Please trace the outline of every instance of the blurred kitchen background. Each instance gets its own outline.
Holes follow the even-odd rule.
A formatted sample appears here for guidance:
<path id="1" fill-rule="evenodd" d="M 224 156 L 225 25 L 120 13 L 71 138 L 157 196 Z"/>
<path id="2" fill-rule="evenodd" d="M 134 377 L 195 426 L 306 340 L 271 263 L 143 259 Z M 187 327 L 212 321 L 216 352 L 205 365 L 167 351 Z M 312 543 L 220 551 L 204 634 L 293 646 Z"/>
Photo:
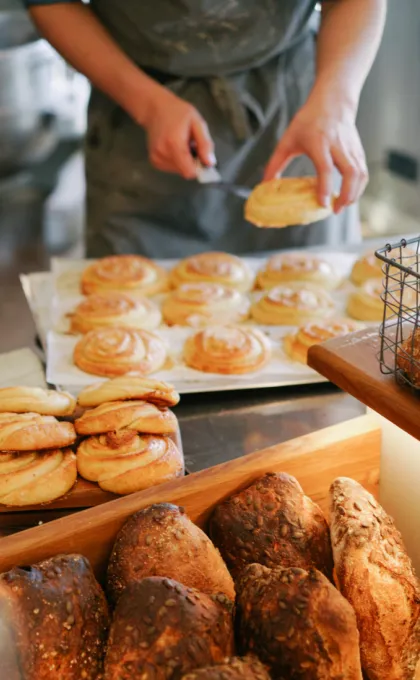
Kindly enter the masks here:
<path id="1" fill-rule="evenodd" d="M 84 214 L 84 183 L 82 146 L 89 86 L 85 79 L 68 67 L 47 43 L 39 39 L 19 0 L 0 0 L 0 318 L 1 322 L 0 351 L 27 344 L 30 318 L 24 311 L 24 300 L 18 283 L 18 273 L 48 268 L 49 257 L 54 254 L 81 255 Z M 420 0 L 390 0 L 387 24 L 382 47 L 364 90 L 359 115 L 359 127 L 366 150 L 371 180 L 361 206 L 364 238 L 383 237 L 385 243 L 390 237 L 420 231 Z"/>

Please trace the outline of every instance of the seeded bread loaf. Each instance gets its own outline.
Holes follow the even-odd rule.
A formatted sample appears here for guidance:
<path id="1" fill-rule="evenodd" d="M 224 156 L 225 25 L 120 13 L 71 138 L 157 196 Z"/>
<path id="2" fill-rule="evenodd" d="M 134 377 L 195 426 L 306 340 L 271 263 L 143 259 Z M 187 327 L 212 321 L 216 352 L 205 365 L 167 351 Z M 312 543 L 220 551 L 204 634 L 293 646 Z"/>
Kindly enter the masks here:
<path id="1" fill-rule="evenodd" d="M 162 576 L 175 579 L 187 586 L 196 588 L 205 594 L 224 593 L 232 602 L 235 597 L 234 584 L 226 566 L 217 550 L 203 531 L 190 521 L 182 508 L 169 504 L 157 504 L 144 509 L 130 517 L 118 534 L 111 556 L 108 569 L 108 591 L 111 601 L 115 602 L 127 586 L 149 576 Z"/>
<path id="2" fill-rule="evenodd" d="M 362 665 L 369 680 L 418 680 L 420 676 L 420 589 L 410 560 L 405 551 L 402 539 L 392 520 L 371 495 L 356 482 L 345 478 L 339 478 L 332 484 L 330 492 L 331 514 L 331 528 L 336 577 L 341 591 L 355 609 L 360 635 Z"/>
<path id="3" fill-rule="evenodd" d="M 359 638 L 354 610 L 323 574 L 312 568 L 309 572 L 296 568 L 284 569 L 280 567 L 272 570 L 257 564 L 245 568 L 237 585 L 238 596 L 237 601 L 240 639 L 246 653 L 256 654 L 262 662 L 268 665 L 274 678 L 286 678 L 290 680 L 362 680 L 359 647 Z"/>
<path id="4" fill-rule="evenodd" d="M 194 670 L 194 671 L 184 676 L 182 680 L 271 680 L 266 669 L 258 659 L 253 657 L 247 657 L 243 658 L 235 657 L 231 659 L 227 659 L 221 664 L 216 665 Z"/>
<path id="5" fill-rule="evenodd" d="M 210 521 L 210 535 L 214 543 L 219 549 L 232 575 L 236 578 L 244 567 L 251 563 L 258 563 L 270 567 L 280 565 L 286 567 L 296 566 L 305 569 L 315 567 L 331 579 L 333 565 L 328 524 L 320 508 L 306 496 L 296 479 L 286 474 L 267 474 L 249 487 L 218 505 L 215 510 Z"/>
<path id="6" fill-rule="evenodd" d="M 135 680 L 139 679 L 168 680 L 178 680 L 185 674 L 194 669 L 222 662 L 228 656 L 233 654 L 233 629 L 231 612 L 228 607 L 192 588 L 187 588 L 175 581 L 158 577 L 147 578 L 127 588 L 118 601 L 115 611 L 109 639 L 105 667 L 105 680 Z"/>
<path id="7" fill-rule="evenodd" d="M 11 636 L 13 648 L 4 660 L 3 654 L 0 663 L 0 678 L 10 680 L 15 677 L 21 680 L 96 680 L 101 677 L 108 625 L 108 610 L 104 595 L 86 559 L 77 555 L 65 555 L 52 558 L 28 568 L 15 568 L 0 576 L 0 628 Z M 12 670 L 19 667 L 18 675 Z"/>

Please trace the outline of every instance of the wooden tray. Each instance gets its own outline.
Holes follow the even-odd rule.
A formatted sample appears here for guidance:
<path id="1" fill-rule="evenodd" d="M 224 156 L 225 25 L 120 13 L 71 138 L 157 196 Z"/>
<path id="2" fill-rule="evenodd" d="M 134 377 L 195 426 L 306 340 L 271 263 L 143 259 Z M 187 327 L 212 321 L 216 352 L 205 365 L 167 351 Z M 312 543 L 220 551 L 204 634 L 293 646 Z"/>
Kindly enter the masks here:
<path id="1" fill-rule="evenodd" d="M 356 479 L 377 496 L 379 480 L 379 469 L 381 442 L 380 430 L 372 417 L 363 416 L 263 450 L 188 476 L 181 480 L 175 481 L 104 504 L 20 533 L 0 539 L 0 573 L 18 565 L 27 565 L 60 553 L 81 553 L 89 559 L 99 579 L 103 577 L 111 549 L 118 531 L 132 513 L 153 503 L 170 502 L 183 506 L 191 519 L 200 526 L 204 526 L 214 505 L 241 488 L 245 487 L 267 472 L 287 472 L 297 477 L 306 492 L 326 510 L 328 489 L 333 479 L 338 476 L 347 476 Z"/>
<path id="2" fill-rule="evenodd" d="M 93 507 L 120 498 L 118 495 L 102 490 L 97 484 L 87 481 L 79 476 L 76 483 L 68 494 L 50 503 L 31 506 L 8 506 L 0 505 L 0 530 L 5 527 L 24 527 L 33 526 L 41 522 L 49 521 L 61 515 L 65 515 L 72 511 Z M 181 434 L 178 426 L 177 432 L 170 436 L 181 452 L 183 451 Z"/>
<path id="3" fill-rule="evenodd" d="M 420 400 L 409 387 L 398 385 L 393 375 L 385 375 L 381 373 L 378 357 L 380 349 L 380 339 L 377 329 L 365 330 L 312 347 L 309 351 L 308 358 L 309 365 L 327 378 L 332 382 L 416 438 L 420 440 Z"/>

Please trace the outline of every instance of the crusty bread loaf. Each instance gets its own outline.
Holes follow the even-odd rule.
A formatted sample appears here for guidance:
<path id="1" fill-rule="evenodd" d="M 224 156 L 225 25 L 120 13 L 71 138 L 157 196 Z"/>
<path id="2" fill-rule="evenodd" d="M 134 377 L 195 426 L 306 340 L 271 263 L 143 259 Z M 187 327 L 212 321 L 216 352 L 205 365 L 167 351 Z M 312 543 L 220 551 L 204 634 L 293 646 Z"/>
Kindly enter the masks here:
<path id="1" fill-rule="evenodd" d="M 239 638 L 244 647 L 244 651 L 256 654 L 262 662 L 268 665 L 274 678 L 286 678 L 290 680 L 362 680 L 359 647 L 359 638 L 354 610 L 324 575 L 312 568 L 309 572 L 296 568 L 285 569 L 278 567 L 274 570 L 255 564 L 245 568 L 237 585 L 238 599 Z"/>
<path id="2" fill-rule="evenodd" d="M 181 680 L 270 680 L 270 677 L 266 669 L 258 659 L 252 656 L 243 658 L 235 657 L 231 659 L 227 659 L 221 664 L 198 669 L 184 676 Z"/>
<path id="3" fill-rule="evenodd" d="M 2 629 L 10 631 L 13 642 L 13 653 L 8 655 L 9 665 L 20 668 L 16 676 L 11 668 L 5 667 L 3 655 L 0 664 L 0 677 L 4 680 L 12 680 L 15 676 L 21 680 L 97 680 L 102 672 L 108 625 L 108 609 L 104 595 L 86 559 L 77 555 L 60 555 L 24 569 L 16 568 L 0 576 L 0 609 Z"/>
<path id="4" fill-rule="evenodd" d="M 233 576 L 237 577 L 244 566 L 254 562 L 270 567 L 281 565 L 285 567 L 295 566 L 305 569 L 315 567 L 332 579 L 332 557 L 328 525 L 319 507 L 306 496 L 296 479 L 286 474 L 267 474 L 247 488 L 218 505 L 210 519 L 210 535 L 214 543 L 219 549 Z"/>
<path id="5" fill-rule="evenodd" d="M 76 433 L 73 424 L 69 422 L 58 422 L 54 416 L 44 416 L 34 413 L 23 413 L 19 414 L 11 413 L 0 413 L 0 451 L 36 451 L 44 449 L 60 448 L 69 446 L 75 442 L 76 438 Z"/>
<path id="6" fill-rule="evenodd" d="M 133 680 L 147 678 L 155 680 L 177 680 L 191 670 L 221 662 L 233 653 L 233 631 L 231 611 L 225 606 L 194 589 L 187 588 L 175 581 L 158 577 L 143 579 L 126 590 L 119 600 L 115 611 L 109 639 L 105 667 L 105 680 Z"/>
<path id="7" fill-rule="evenodd" d="M 166 408 L 160 408 L 153 404 L 138 400 L 126 400 L 106 403 L 87 411 L 79 418 L 74 423 L 77 433 L 83 435 L 92 435 L 118 431 L 124 428 L 146 434 L 170 434 L 175 432 L 178 426 L 176 417 L 173 412 Z"/>
<path id="8" fill-rule="evenodd" d="M 235 596 L 233 581 L 218 551 L 201 529 L 190 521 L 182 508 L 169 504 L 158 504 L 141 510 L 130 517 L 118 534 L 109 563 L 108 572 L 108 590 L 111 600 L 115 602 L 129 585 L 149 576 L 163 576 L 177 580 L 187 586 L 196 588 L 205 594 L 224 593 L 230 600 L 234 600 Z"/>
<path id="9" fill-rule="evenodd" d="M 417 680 L 420 676 L 420 589 L 410 560 L 405 551 L 402 539 L 392 520 L 371 495 L 355 481 L 340 477 L 332 483 L 330 494 L 331 510 L 331 529 L 336 576 L 341 591 L 355 609 L 360 634 L 362 665 L 369 680 Z"/>

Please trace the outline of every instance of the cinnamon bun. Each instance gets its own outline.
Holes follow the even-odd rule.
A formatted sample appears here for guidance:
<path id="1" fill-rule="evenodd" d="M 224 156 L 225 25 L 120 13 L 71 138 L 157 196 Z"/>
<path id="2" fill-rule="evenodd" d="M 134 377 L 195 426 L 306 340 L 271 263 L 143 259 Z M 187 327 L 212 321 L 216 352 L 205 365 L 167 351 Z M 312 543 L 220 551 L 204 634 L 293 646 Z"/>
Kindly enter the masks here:
<path id="1" fill-rule="evenodd" d="M 78 402 L 81 407 L 86 408 L 95 407 L 107 402 L 138 399 L 152 403 L 158 406 L 174 406 L 179 403 L 180 397 L 173 386 L 165 382 L 138 376 L 130 376 L 129 375 L 110 379 L 104 382 L 88 386 L 81 391 L 78 397 Z"/>
<path id="2" fill-rule="evenodd" d="M 182 454 L 174 443 L 169 437 L 146 435 L 141 436 L 131 430 L 119 430 L 119 431 L 91 437 L 82 441 L 77 452 L 77 463 L 79 474 L 87 480 L 97 482 L 102 489 L 118 494 L 124 495 L 145 489 L 179 477 L 184 474 L 184 463 Z"/>
<path id="3" fill-rule="evenodd" d="M 173 412 L 166 408 L 159 408 L 153 404 L 138 400 L 134 401 L 118 401 L 103 404 L 95 408 L 87 410 L 82 416 L 74 421 L 76 432 L 81 435 L 93 435 L 125 429 L 129 429 L 138 432 L 150 434 L 167 434 L 174 433 L 177 429 L 177 419 Z"/>
<path id="4" fill-rule="evenodd" d="M 112 291 L 129 293 L 137 295 L 151 295 L 166 291 L 168 287 L 168 278 L 165 270 L 147 258 L 137 255 L 114 255 L 95 261 L 84 270 L 81 279 L 81 290 L 83 294 L 87 295 Z"/>
<path id="5" fill-rule="evenodd" d="M 74 350 L 74 363 L 84 372 L 105 377 L 123 375 L 131 372 L 145 375 L 159 370 L 166 361 L 166 346 L 160 337 L 148 331 L 119 328 L 105 328 L 92 331 L 83 336 L 78 342 Z"/>
<path id="6" fill-rule="evenodd" d="M 34 413 L 0 413 L 0 451 L 34 451 L 65 447 L 69 446 L 76 441 L 76 433 L 73 424 L 69 422 L 59 422 L 54 416 L 44 416 Z"/>
<path id="7" fill-rule="evenodd" d="M 323 322 L 321 321 L 308 324 L 302 327 L 294 334 L 287 335 L 284 339 L 284 348 L 287 355 L 293 360 L 305 364 L 307 363 L 307 357 L 309 348 L 316 344 L 320 344 L 334 338 L 343 336 L 356 331 L 360 329 L 360 325 L 350 320 L 333 320 Z"/>
<path id="8" fill-rule="evenodd" d="M 200 282 L 182 285 L 169 295 L 163 304 L 162 311 L 165 322 L 170 326 L 175 325 L 197 327 L 219 324 L 238 323 L 245 320 L 249 314 L 249 301 L 243 294 L 236 290 L 217 283 Z"/>
<path id="9" fill-rule="evenodd" d="M 188 338 L 184 347 L 184 358 L 187 365 L 199 371 L 222 374 L 243 374 L 257 371 L 267 364 L 271 357 L 271 344 L 267 336 L 257 329 L 248 327 L 228 326 L 218 326 L 205 329 Z"/>
<path id="10" fill-rule="evenodd" d="M 302 285 L 300 286 L 278 286 L 270 290 L 252 306 L 251 315 L 256 322 L 265 325 L 298 325 L 329 316 L 334 312 L 334 302 L 328 293 L 320 288 Z"/>
<path id="11" fill-rule="evenodd" d="M 61 391 L 49 390 L 37 387 L 20 387 L 6 387 L 0 389 L 0 412 L 25 413 L 35 413 L 40 415 L 63 416 L 68 416 L 73 414 L 76 404 L 76 400 L 69 393 Z"/>
<path id="12" fill-rule="evenodd" d="M 124 293 L 108 292 L 90 295 L 78 305 L 70 316 L 71 322 L 71 332 L 84 334 L 101 327 L 116 326 L 123 328 L 153 330 L 158 327 L 161 321 L 161 313 L 156 304 L 146 297 L 134 297 Z"/>
<path id="13" fill-rule="evenodd" d="M 257 274 L 257 287 L 267 290 L 282 284 L 287 284 L 291 282 L 308 282 L 319 285 L 325 288 L 332 289 L 338 285 L 339 279 L 336 274 L 332 265 L 328 262 L 312 255 L 295 253 L 285 254 L 280 253 L 273 256 L 268 260 L 264 268 Z"/>
<path id="14" fill-rule="evenodd" d="M 170 275 L 171 285 L 176 288 L 185 283 L 194 283 L 203 282 L 218 283 L 235 289 L 241 292 L 246 292 L 250 290 L 253 284 L 253 275 L 247 264 L 237 256 L 219 252 L 208 252 L 196 255 L 183 260 L 173 269 Z"/>
<path id="15" fill-rule="evenodd" d="M 370 279 L 382 279 L 384 276 L 384 269 L 387 265 L 373 253 L 366 253 L 355 262 L 352 269 L 350 277 L 351 281 L 357 286 L 361 286 Z M 388 253 L 386 257 L 395 258 L 396 262 L 406 267 L 413 267 L 414 271 L 418 273 L 418 255 L 412 250 L 408 248 L 397 247 Z M 393 276 L 397 275 L 401 271 L 396 267 L 390 266 L 389 271 Z"/>

